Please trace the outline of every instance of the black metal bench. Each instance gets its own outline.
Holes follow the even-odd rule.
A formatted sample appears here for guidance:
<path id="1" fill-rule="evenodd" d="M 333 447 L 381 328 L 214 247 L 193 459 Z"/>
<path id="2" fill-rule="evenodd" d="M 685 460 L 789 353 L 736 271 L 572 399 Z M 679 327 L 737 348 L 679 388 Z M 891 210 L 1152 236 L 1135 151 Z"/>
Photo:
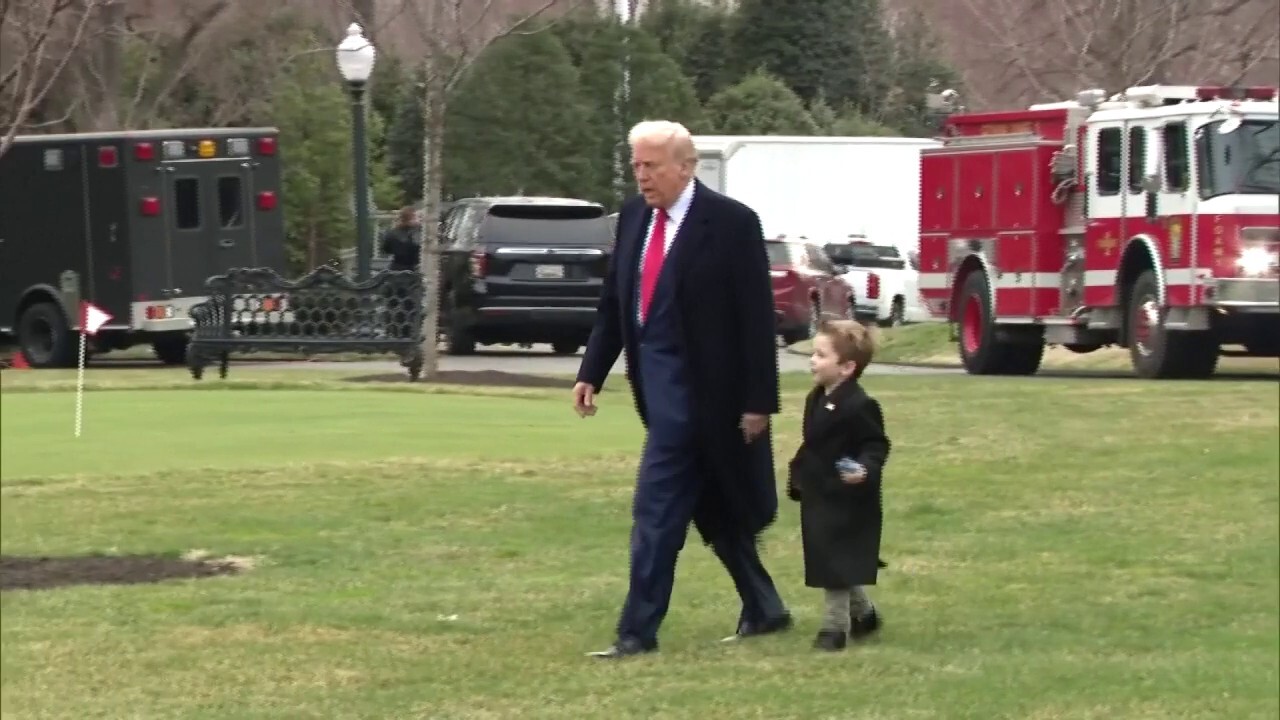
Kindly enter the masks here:
<path id="1" fill-rule="evenodd" d="M 200 380 L 207 366 L 218 362 L 220 378 L 226 378 L 231 353 L 275 352 L 305 355 L 345 353 L 398 353 L 411 381 L 419 379 L 422 370 L 421 331 L 424 286 L 421 275 L 414 271 L 381 271 L 365 282 L 357 282 L 330 266 L 323 266 L 293 282 L 266 268 L 236 268 L 206 281 L 208 299 L 191 308 L 194 329 L 186 356 L 193 379 Z"/>

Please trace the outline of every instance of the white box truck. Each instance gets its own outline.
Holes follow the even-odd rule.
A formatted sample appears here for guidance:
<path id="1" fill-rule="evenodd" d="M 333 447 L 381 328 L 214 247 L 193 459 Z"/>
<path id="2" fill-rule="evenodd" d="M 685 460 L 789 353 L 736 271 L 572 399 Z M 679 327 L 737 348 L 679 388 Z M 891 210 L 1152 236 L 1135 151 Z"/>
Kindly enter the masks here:
<path id="1" fill-rule="evenodd" d="M 928 138 L 813 136 L 722 136 L 700 135 L 693 137 L 699 160 L 697 178 L 709 187 L 747 204 L 759 214 L 766 238 L 803 236 L 820 244 L 843 241 L 851 235 L 861 235 L 872 243 L 898 246 L 905 255 L 917 248 L 919 231 L 920 149 L 941 144 Z"/>

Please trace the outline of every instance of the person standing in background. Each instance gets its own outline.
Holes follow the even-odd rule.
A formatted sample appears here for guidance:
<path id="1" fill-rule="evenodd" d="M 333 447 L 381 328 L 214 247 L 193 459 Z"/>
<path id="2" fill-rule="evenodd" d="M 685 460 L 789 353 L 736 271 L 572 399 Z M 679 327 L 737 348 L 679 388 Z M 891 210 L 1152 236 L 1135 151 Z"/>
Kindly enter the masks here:
<path id="1" fill-rule="evenodd" d="M 383 255 L 391 257 L 390 269 L 394 271 L 403 270 L 415 270 L 419 268 L 421 245 L 421 223 L 418 211 L 413 206 L 406 206 L 399 211 L 396 225 L 384 232 L 380 245 L 380 250 Z"/>
<path id="2" fill-rule="evenodd" d="M 390 271 L 419 271 L 421 244 L 421 224 L 419 211 L 411 206 L 406 206 L 399 211 L 396 225 L 384 232 L 380 245 L 381 254 L 391 256 Z M 393 284 L 386 289 L 387 301 L 388 333 L 397 337 L 411 337 L 416 330 L 414 320 L 418 304 L 416 300 L 408 296 L 408 291 L 403 287 Z"/>

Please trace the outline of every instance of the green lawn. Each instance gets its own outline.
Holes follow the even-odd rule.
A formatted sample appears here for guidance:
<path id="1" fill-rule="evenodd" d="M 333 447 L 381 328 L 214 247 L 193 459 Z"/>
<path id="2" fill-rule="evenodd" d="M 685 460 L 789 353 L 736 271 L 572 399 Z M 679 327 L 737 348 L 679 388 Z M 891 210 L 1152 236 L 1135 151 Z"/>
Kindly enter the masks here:
<path id="1" fill-rule="evenodd" d="M 1276 718 L 1280 677 L 1280 398 L 1271 382 L 1161 383 L 1123 380 L 876 376 L 866 383 L 885 405 L 895 449 L 889 466 L 885 557 L 891 565 L 873 593 L 888 619 L 882 639 L 839 656 L 819 656 L 807 648 L 820 611 L 820 593 L 803 587 L 796 507 L 787 501 L 764 546 L 765 558 L 799 621 L 795 632 L 737 646 L 720 645 L 738 613 L 732 585 L 693 536 L 681 563 L 661 654 L 621 664 L 601 664 L 582 655 L 607 643 L 625 587 L 629 501 L 641 431 L 621 387 L 602 396 L 600 415 L 584 422 L 570 412 L 566 391 L 488 391 L 403 384 L 361 390 L 332 374 L 241 371 L 225 389 L 216 381 L 192 392 L 172 374 L 93 372 L 95 385 L 115 391 L 87 393 L 84 438 L 72 440 L 73 396 L 45 373 L 5 373 L 0 401 L 0 545 L 5 556 L 202 551 L 251 559 L 252 568 L 237 576 L 128 586 L 86 586 L 0 594 L 0 703 L 5 718 L 739 718 Z M 780 464 L 795 445 L 803 379 L 789 378 L 776 441 Z"/>

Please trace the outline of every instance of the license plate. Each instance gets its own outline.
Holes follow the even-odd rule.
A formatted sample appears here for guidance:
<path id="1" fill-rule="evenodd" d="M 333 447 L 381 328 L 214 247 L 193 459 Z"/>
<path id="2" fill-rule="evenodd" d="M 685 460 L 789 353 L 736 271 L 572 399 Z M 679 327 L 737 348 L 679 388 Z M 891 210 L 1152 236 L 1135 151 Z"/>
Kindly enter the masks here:
<path id="1" fill-rule="evenodd" d="M 540 279 L 564 279 L 564 265 L 536 265 L 534 269 L 535 278 Z"/>

